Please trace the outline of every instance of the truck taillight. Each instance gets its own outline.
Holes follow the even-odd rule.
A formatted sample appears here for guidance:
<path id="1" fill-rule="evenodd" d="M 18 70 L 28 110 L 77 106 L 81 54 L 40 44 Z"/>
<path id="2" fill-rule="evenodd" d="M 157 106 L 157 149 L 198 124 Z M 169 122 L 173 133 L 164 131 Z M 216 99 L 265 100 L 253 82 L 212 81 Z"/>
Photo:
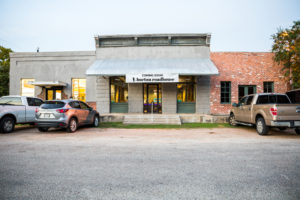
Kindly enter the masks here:
<path id="1" fill-rule="evenodd" d="M 271 108 L 270 107 L 270 111 L 273 116 L 277 116 L 277 108 L 275 107 Z"/>
<path id="2" fill-rule="evenodd" d="M 39 112 L 39 108 L 36 108 L 35 111 L 35 113 L 38 113 Z"/>
<path id="3" fill-rule="evenodd" d="M 59 113 L 65 113 L 70 109 L 57 109 L 56 111 Z"/>

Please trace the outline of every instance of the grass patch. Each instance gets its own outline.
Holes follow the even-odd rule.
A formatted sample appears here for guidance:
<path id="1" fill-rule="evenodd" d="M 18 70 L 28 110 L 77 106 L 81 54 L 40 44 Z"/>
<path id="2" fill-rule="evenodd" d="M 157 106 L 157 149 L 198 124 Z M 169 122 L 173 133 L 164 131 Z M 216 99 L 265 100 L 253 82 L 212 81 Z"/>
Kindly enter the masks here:
<path id="1" fill-rule="evenodd" d="M 141 129 L 139 128 L 148 129 L 157 129 L 180 128 L 232 128 L 234 127 L 226 123 L 187 123 L 180 125 L 166 125 L 160 124 L 162 125 L 141 124 L 124 124 L 121 122 L 102 122 L 101 124 L 100 122 L 99 128 L 116 128 L 135 129 Z"/>

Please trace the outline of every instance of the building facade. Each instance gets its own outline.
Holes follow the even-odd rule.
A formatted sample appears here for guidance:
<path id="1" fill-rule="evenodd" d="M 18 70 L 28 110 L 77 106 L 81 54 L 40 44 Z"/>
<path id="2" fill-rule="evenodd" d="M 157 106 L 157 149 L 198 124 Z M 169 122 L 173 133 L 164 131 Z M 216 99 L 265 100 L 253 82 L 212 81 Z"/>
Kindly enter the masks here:
<path id="1" fill-rule="evenodd" d="M 228 114 L 232 103 L 237 101 L 243 95 L 259 92 L 286 92 L 287 88 L 286 80 L 280 70 L 282 68 L 273 62 L 271 53 L 256 53 L 210 52 L 210 34 L 158 34 L 154 35 L 133 35 L 99 36 L 95 37 L 96 51 L 72 52 L 47 52 L 25 53 L 11 53 L 10 84 L 10 95 L 17 95 L 36 96 L 46 100 L 72 98 L 82 100 L 94 107 L 102 114 L 119 113 L 134 113 L 147 114 L 151 113 L 164 114 L 189 113 L 196 114 Z"/>

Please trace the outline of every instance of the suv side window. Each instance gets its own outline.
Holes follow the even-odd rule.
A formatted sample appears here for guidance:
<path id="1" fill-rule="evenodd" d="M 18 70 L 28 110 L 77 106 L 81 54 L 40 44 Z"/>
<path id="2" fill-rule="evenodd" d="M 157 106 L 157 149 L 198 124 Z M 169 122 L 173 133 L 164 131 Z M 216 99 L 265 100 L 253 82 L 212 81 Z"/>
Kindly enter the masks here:
<path id="1" fill-rule="evenodd" d="M 249 96 L 246 102 L 246 105 L 251 105 L 252 101 L 254 96 Z"/>
<path id="2" fill-rule="evenodd" d="M 71 102 L 68 104 L 73 108 L 80 109 L 81 108 L 79 102 L 75 101 Z"/>
<path id="3" fill-rule="evenodd" d="M 82 102 L 79 102 L 79 103 L 81 107 L 81 109 L 89 109 L 89 106 Z"/>

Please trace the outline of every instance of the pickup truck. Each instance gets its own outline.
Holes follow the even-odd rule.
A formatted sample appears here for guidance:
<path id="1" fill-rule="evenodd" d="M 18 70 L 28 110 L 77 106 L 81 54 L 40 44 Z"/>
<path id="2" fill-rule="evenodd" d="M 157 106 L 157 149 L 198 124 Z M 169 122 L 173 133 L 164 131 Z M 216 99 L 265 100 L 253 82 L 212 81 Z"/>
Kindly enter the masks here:
<path id="1" fill-rule="evenodd" d="M 270 127 L 275 127 L 281 130 L 288 128 L 294 128 L 296 133 L 296 134 L 300 134 L 300 104 L 292 104 L 290 100 L 287 95 L 283 94 L 273 93 L 263 93 L 259 94 L 256 94 L 245 96 L 242 98 L 238 104 L 234 103 L 232 104 L 233 108 L 231 109 L 229 117 L 229 121 L 230 125 L 256 125 L 256 130 L 259 135 L 267 135 Z"/>
<path id="2" fill-rule="evenodd" d="M 35 120 L 35 114 L 36 108 L 38 108 L 43 102 L 44 101 L 38 98 L 22 96 L 4 96 L 0 98 L 0 132 L 5 133 L 9 133 L 13 131 L 15 126 L 15 124 L 34 124 Z"/>

